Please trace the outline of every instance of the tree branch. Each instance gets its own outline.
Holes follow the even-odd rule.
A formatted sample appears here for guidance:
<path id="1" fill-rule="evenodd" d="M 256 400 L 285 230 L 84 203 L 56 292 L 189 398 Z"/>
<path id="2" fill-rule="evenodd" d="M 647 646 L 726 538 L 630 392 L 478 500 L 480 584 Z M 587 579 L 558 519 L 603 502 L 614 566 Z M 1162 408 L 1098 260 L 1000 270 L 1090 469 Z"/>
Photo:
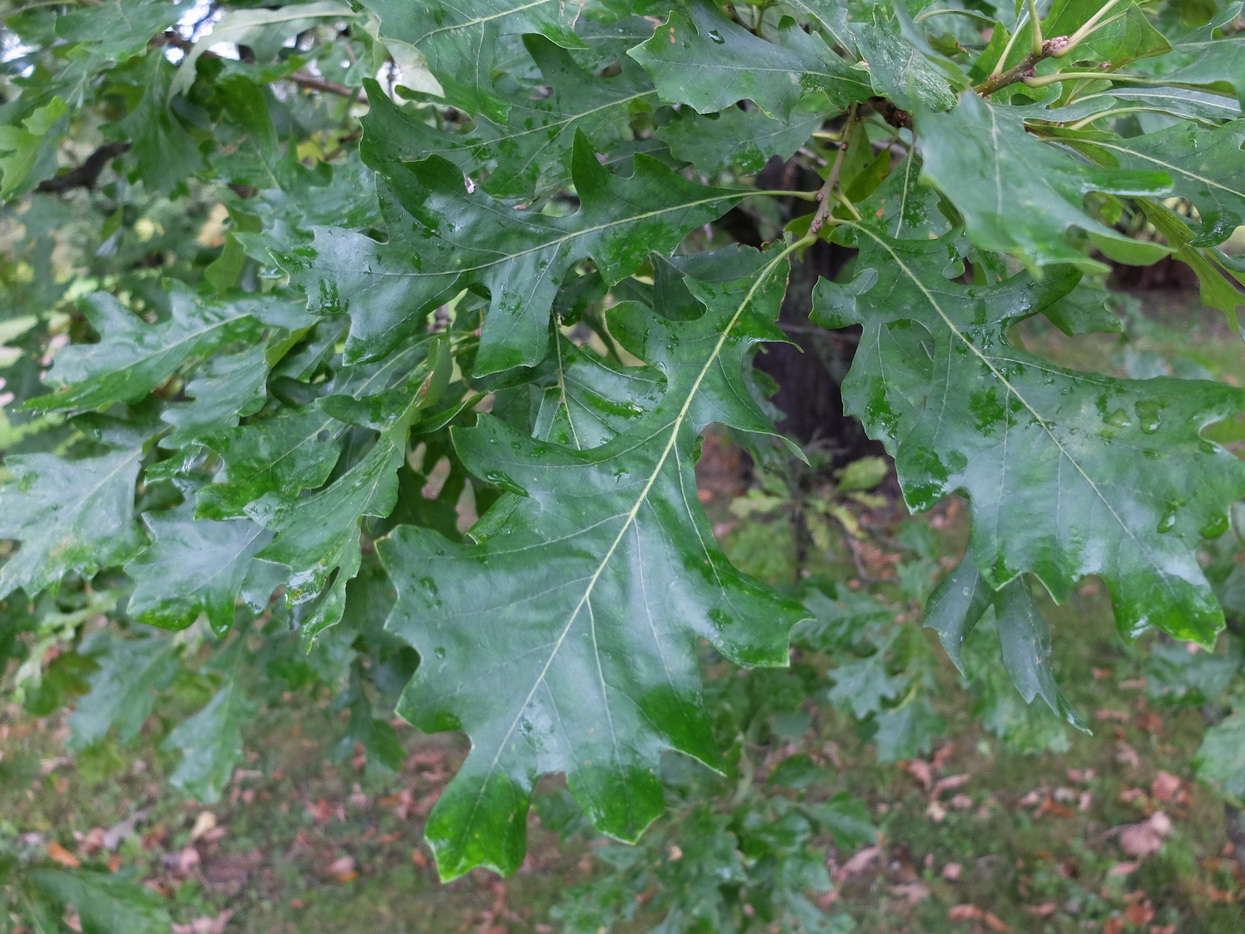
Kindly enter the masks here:
<path id="1" fill-rule="evenodd" d="M 105 166 L 113 159 L 131 148 L 131 143 L 127 141 L 106 143 L 98 148 L 78 167 L 59 175 L 41 182 L 34 190 L 40 193 L 62 193 L 79 187 L 89 189 L 93 188 Z"/>
<path id="2" fill-rule="evenodd" d="M 993 74 L 975 88 L 979 96 L 985 97 L 1008 85 L 1015 83 L 1032 74 L 1034 66 L 1039 62 L 1056 54 L 1069 45 L 1069 39 L 1066 35 L 1043 40 L 1041 53 L 1031 53 L 1015 65 L 1003 72 Z"/>

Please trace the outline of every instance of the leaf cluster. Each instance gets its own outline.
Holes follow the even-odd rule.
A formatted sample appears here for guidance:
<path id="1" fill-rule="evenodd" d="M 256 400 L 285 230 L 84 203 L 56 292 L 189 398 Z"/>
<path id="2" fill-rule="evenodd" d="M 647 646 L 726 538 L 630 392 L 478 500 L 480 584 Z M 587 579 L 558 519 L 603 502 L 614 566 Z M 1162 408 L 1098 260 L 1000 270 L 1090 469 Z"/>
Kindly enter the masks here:
<path id="1" fill-rule="evenodd" d="M 1245 472 L 1222 425 L 1245 409 L 1245 392 L 1221 380 L 1074 371 L 1025 348 L 1022 327 L 1042 318 L 1074 338 L 1124 327 L 1104 282 L 1108 264 L 1185 263 L 1235 332 L 1245 266 L 1231 248 L 1245 217 L 1245 50 L 1239 2 L 847 3 L 599 0 L 253 3 L 113 0 L 90 4 L 34 3 L 5 13 L 0 75 L 0 162 L 4 484 L 0 489 L 0 646 L 18 690 L 48 707 L 86 691 L 73 723 L 77 743 L 133 734 L 185 676 L 200 687 L 196 712 L 167 727 L 180 787 L 208 801 L 228 782 L 246 724 L 279 684 L 339 690 L 349 734 L 383 763 L 398 754 L 387 710 L 426 730 L 464 730 L 472 751 L 433 809 L 426 832 L 445 880 L 482 865 L 507 874 L 521 865 L 534 783 L 557 771 L 596 830 L 632 843 L 666 806 L 659 761 L 673 752 L 729 773 L 701 663 L 787 666 L 791 628 L 816 617 L 836 665 L 827 697 L 868 723 L 885 758 L 913 755 L 940 726 L 915 698 L 926 674 L 919 634 L 883 620 L 867 637 L 835 638 L 832 616 L 738 570 L 718 543 L 696 492 L 701 431 L 723 425 L 762 459 L 801 453 L 779 434 L 753 359 L 776 340 L 791 267 L 823 240 L 852 256 L 845 273 L 812 289 L 810 327 L 861 331 L 842 401 L 891 456 L 905 503 L 916 512 L 958 494 L 972 515 L 968 551 L 928 598 L 924 615 L 956 665 L 975 625 L 997 630 L 1003 665 L 1025 703 L 1038 698 L 1075 724 L 1047 665 L 1053 637 L 1030 588 L 1062 602 L 1090 575 L 1104 582 L 1126 639 L 1148 630 L 1212 646 L 1225 617 L 1198 549 L 1228 533 Z M 1209 738 L 1203 771 L 1240 795 L 1240 763 L 1222 752 L 1241 731 L 1238 712 Z M 725 834 L 764 849 L 763 831 L 693 805 L 709 843 Z M 756 176 L 770 161 L 798 163 L 818 180 L 809 188 L 763 189 Z M 772 825 L 811 840 L 822 819 L 775 801 Z M 91 660 L 56 681 L 48 655 Z M 694 923 L 724 925 L 719 907 L 704 907 Z M 761 235 L 736 243 L 740 218 Z"/>

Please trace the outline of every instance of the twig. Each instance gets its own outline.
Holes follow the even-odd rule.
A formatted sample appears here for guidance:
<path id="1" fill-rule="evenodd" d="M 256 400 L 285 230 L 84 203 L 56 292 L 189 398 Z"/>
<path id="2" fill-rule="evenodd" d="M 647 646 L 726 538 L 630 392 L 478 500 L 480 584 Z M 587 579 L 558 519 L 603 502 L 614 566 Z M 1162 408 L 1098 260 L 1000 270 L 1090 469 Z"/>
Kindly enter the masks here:
<path id="1" fill-rule="evenodd" d="M 96 149 L 81 165 L 67 172 L 41 182 L 36 188 L 36 192 L 57 194 L 78 188 L 93 189 L 102 171 L 110 161 L 132 148 L 129 141 L 119 141 L 105 144 Z"/>
<path id="2" fill-rule="evenodd" d="M 1069 45 L 1069 36 L 1061 36 L 1043 40 L 1041 53 L 1031 53 L 1015 65 L 1003 72 L 991 75 L 975 88 L 979 96 L 986 97 L 1004 87 L 1032 76 L 1035 65 L 1046 58 L 1054 57 Z"/>
<path id="3" fill-rule="evenodd" d="M 809 235 L 817 234 L 829 218 L 832 207 L 832 196 L 838 185 L 845 156 L 853 135 L 852 131 L 856 117 L 856 109 L 854 104 L 848 113 L 844 128 L 843 140 L 840 144 L 833 163 L 823 184 L 816 194 L 818 205 L 808 230 Z"/>

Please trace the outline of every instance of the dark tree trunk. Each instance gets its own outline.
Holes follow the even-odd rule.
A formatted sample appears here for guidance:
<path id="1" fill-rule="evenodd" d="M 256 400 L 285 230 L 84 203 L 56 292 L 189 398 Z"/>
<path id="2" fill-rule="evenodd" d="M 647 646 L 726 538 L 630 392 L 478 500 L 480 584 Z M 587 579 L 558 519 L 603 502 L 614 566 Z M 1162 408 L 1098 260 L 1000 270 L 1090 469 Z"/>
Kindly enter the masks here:
<path id="1" fill-rule="evenodd" d="M 778 429 L 802 443 L 818 445 L 830 453 L 836 466 L 869 454 L 882 454 L 881 445 L 868 439 L 857 420 L 844 415 L 840 388 L 849 368 L 859 338 L 858 329 L 829 332 L 808 321 L 812 306 L 812 290 L 821 277 L 833 279 L 854 256 L 851 250 L 821 240 L 808 249 L 801 260 L 794 260 L 779 323 L 794 344 L 767 344 L 756 360 L 757 368 L 771 377 L 779 387 L 772 401 L 784 414 Z M 812 190 L 821 184 L 820 178 L 794 161 L 785 163 L 774 158 L 758 177 L 758 187 L 770 189 Z M 767 238 L 755 219 L 740 212 L 728 219 L 730 228 L 740 241 L 758 246 Z M 809 202 L 789 198 L 782 203 L 784 222 L 815 209 Z"/>

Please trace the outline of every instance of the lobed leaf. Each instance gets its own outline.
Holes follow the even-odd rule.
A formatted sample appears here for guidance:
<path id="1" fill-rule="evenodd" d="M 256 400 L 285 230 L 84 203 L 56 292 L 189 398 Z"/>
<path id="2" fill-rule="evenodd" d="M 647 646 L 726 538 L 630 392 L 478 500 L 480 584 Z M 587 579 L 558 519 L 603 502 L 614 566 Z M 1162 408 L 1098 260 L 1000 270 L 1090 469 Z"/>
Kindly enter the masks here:
<path id="1" fill-rule="evenodd" d="M 826 325 L 863 324 L 864 333 L 844 389 L 845 404 L 893 454 L 907 503 L 918 511 L 957 491 L 972 500 L 972 558 L 991 588 L 998 590 L 1024 572 L 1032 572 L 1059 601 L 1085 576 L 1100 574 L 1112 594 L 1121 631 L 1132 637 L 1151 624 L 1180 639 L 1210 642 L 1223 624 L 1223 616 L 1197 561 L 1195 549 L 1203 537 L 1223 531 L 1228 505 L 1245 492 L 1245 464 L 1199 435 L 1202 428 L 1245 407 L 1245 392 L 1221 384 L 1170 379 L 1126 380 L 1063 369 L 1011 345 L 1006 334 L 1011 324 L 1047 306 L 1074 287 L 1078 276 L 1066 267 L 1051 269 L 1040 282 L 1021 274 L 992 286 L 961 286 L 943 274 L 956 255 L 952 239 L 901 242 L 856 225 L 863 269 L 888 268 L 893 278 L 883 283 L 870 271 L 847 287 L 823 281 L 815 291 L 815 316 Z M 1200 480 L 1193 488 L 1186 481 L 1192 470 Z"/>
<path id="2" fill-rule="evenodd" d="M 14 479 L 0 489 L 0 538 L 14 539 L 22 546 L 0 569 L 0 598 L 22 587 L 30 596 L 46 589 L 55 589 L 64 575 L 71 571 L 89 576 L 103 566 L 124 564 L 142 545 L 133 521 L 134 488 L 142 452 L 141 448 L 115 450 L 100 456 L 70 461 L 52 454 L 11 455 L 5 462 Z"/>
<path id="3" fill-rule="evenodd" d="M 582 3 L 562 0 L 457 0 L 452 4 L 438 0 L 417 4 L 399 0 L 362 0 L 362 5 L 380 17 L 380 38 L 418 51 L 441 86 L 444 97 L 455 106 L 498 122 L 506 121 L 511 106 L 497 90 L 495 80 L 499 55 L 505 38 L 526 34 L 541 34 L 564 48 L 579 48 L 584 45 L 572 28 L 581 14 Z"/>
<path id="4" fill-rule="evenodd" d="M 1092 269 L 1081 248 L 1065 239 L 1067 230 L 1074 226 L 1109 240 L 1130 243 L 1131 239 L 1088 214 L 1083 207 L 1084 195 L 1093 191 L 1136 196 L 1162 196 L 1170 190 L 1171 178 L 1166 172 L 1111 169 L 1090 165 L 1026 133 L 1021 123 L 1010 119 L 1007 109 L 981 100 L 975 93 L 967 92 L 950 113 L 922 112 L 918 117 L 924 177 L 938 187 L 955 205 L 974 244 L 982 248 L 1010 253 L 1032 267 L 1071 262 Z"/>
<path id="5" fill-rule="evenodd" d="M 428 310 L 468 286 L 481 286 L 492 295 L 474 371 L 480 376 L 540 362 L 548 346 L 549 309 L 570 268 L 588 257 L 611 285 L 638 269 L 650 251 L 671 252 L 690 230 L 719 216 L 742 192 L 704 186 L 680 177 L 652 158 L 637 154 L 632 178 L 615 177 L 600 165 L 586 138 L 577 135 L 570 168 L 581 207 L 575 214 L 561 218 L 526 210 L 526 203 L 496 199 L 466 183 L 456 165 L 436 155 L 418 163 L 403 163 L 377 139 L 364 153 L 388 186 L 381 196 L 391 239 L 384 246 L 356 233 L 318 227 L 313 247 L 281 257 L 312 300 L 330 311 L 347 311 L 353 323 L 345 354 L 350 361 L 372 359 L 392 351 Z"/>
<path id="6" fill-rule="evenodd" d="M 747 349 L 772 327 L 781 289 L 779 257 L 747 279 L 719 285 L 692 283 L 708 310 L 695 322 L 670 322 L 649 313 L 635 343 L 653 351 L 669 387 L 659 406 L 612 441 L 583 451 L 526 438 L 495 418 L 482 417 L 476 429 L 454 432 L 456 450 L 472 472 L 511 491 L 472 531 L 476 544 L 454 544 L 425 529 L 402 526 L 378 546 L 399 594 L 387 627 L 420 650 L 422 665 L 398 705 L 403 715 L 424 730 L 463 729 L 472 737 L 472 752 L 433 810 L 427 830 L 443 878 L 453 878 L 480 864 L 512 872 L 523 858 L 526 809 L 532 785 L 541 773 L 566 770 L 569 788 L 599 830 L 632 841 L 662 809 L 662 791 L 654 770 L 661 750 L 676 749 L 714 766 L 719 761 L 699 695 L 694 646 L 701 637 L 738 664 L 786 664 L 786 631 L 805 615 L 801 608 L 738 573 L 726 562 L 699 507 L 690 457 L 696 427 L 718 418 L 753 428 L 754 401 L 724 404 L 705 384 L 736 379 Z M 480 690 L 486 682 L 506 690 Z"/>

